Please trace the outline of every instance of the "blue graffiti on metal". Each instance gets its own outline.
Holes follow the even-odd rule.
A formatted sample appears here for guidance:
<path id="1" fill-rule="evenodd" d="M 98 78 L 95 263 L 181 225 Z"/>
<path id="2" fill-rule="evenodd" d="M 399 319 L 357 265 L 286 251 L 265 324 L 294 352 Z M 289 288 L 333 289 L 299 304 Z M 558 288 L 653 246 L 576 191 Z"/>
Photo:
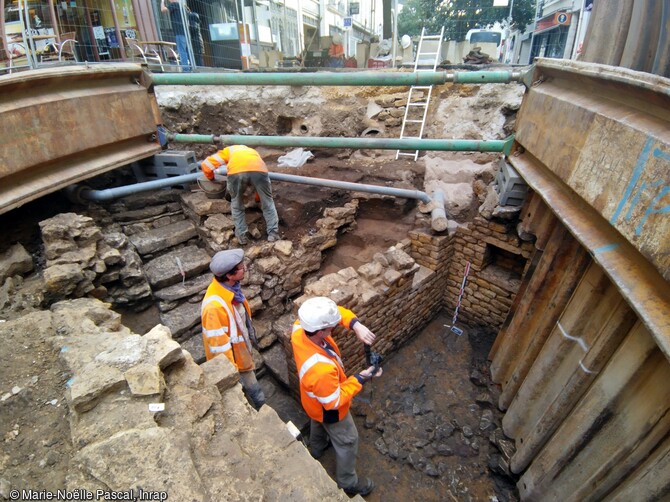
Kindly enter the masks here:
<path id="1" fill-rule="evenodd" d="M 623 211 L 626 205 L 630 204 L 629 208 L 624 217 L 625 221 L 629 221 L 635 208 L 639 202 L 642 195 L 653 196 L 645 209 L 641 219 L 635 229 L 635 234 L 640 235 L 644 224 L 651 215 L 660 214 L 666 214 L 670 213 L 670 204 L 657 207 L 662 199 L 670 193 L 670 185 L 668 185 L 666 180 L 658 180 L 651 182 L 644 181 L 637 187 L 639 181 L 648 163 L 651 156 L 670 162 L 670 154 L 664 152 L 659 148 L 653 148 L 653 138 L 648 138 L 637 161 L 632 177 L 610 221 L 611 225 L 615 223 Z"/>
<path id="2" fill-rule="evenodd" d="M 593 254 L 599 254 L 613 251 L 619 247 L 619 243 L 612 243 L 610 244 L 604 245 L 597 248 L 593 249 Z"/>

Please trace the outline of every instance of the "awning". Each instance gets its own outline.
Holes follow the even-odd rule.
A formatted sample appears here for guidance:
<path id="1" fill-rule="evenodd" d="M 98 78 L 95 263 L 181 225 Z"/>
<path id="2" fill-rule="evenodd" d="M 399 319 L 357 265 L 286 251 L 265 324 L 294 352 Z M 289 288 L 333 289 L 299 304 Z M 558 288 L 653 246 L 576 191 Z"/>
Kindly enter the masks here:
<path id="1" fill-rule="evenodd" d="M 536 22 L 536 26 L 535 33 L 541 33 L 560 26 L 569 26 L 571 22 L 571 18 L 572 14 L 569 12 L 555 12 L 543 18 Z"/>

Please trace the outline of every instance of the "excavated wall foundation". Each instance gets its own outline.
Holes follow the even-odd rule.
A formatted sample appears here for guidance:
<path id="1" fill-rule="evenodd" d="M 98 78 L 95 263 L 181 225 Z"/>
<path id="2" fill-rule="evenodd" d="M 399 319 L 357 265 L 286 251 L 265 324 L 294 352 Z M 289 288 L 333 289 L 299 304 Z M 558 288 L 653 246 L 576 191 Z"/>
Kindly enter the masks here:
<path id="1" fill-rule="evenodd" d="M 168 352 L 173 353 L 167 362 L 144 346 L 142 340 L 118 327 L 115 315 L 112 323 L 119 334 L 100 344 L 101 353 L 73 337 L 77 325 L 91 315 L 96 325 L 106 318 L 95 304 L 73 303 L 73 308 L 90 312 L 81 320 L 58 321 L 67 337 L 56 342 L 60 349 L 70 347 L 64 360 L 74 379 L 68 395 L 76 457 L 70 477 L 71 487 L 122 486 L 130 473 L 112 470 L 113 477 L 95 467 L 111 448 L 125 448 L 137 441 L 149 448 L 156 435 L 176 450 L 191 450 L 191 462 L 182 462 L 182 478 L 204 477 L 214 466 L 207 459 L 206 437 L 225 442 L 225 433 L 216 424 L 250 413 L 239 408 L 239 387 L 223 368 L 197 370 L 193 363 L 203 359 L 199 325 L 199 304 L 210 277 L 207 271 L 209 256 L 218 250 L 236 246 L 227 201 L 207 198 L 200 190 L 163 190 L 122 199 L 113 203 L 72 208 L 77 214 L 64 214 L 41 223 L 45 260 L 42 273 L 46 303 L 63 300 L 53 313 L 70 311 L 66 298 L 86 296 L 101 298 L 128 312 L 157 304 L 160 321 L 192 356 L 179 356 L 173 345 Z M 326 252 L 336 252 L 341 233 L 355 230 L 357 213 L 367 204 L 365 196 L 319 193 L 319 201 L 298 208 L 312 213 L 312 218 L 301 222 L 300 232 L 287 226 L 284 239 L 275 243 L 254 242 L 245 249 L 250 268 L 244 286 L 258 321 L 260 340 L 257 363 L 296 393 L 296 379 L 287 334 L 303 295 L 325 294 L 353 310 L 380 336 L 376 349 L 389 358 L 446 307 L 451 312 L 456 305 L 466 261 L 472 265 L 460 310 L 460 323 L 500 327 L 527 263 L 531 245 L 519 239 L 511 219 L 477 217 L 468 227 L 452 228 L 452 235 L 433 235 L 426 216 L 417 213 L 413 228 L 393 246 L 380 248 L 369 262 L 320 277 L 318 272 Z M 364 363 L 360 346 L 338 334 L 349 372 L 360 369 Z M 422 189 L 423 178 L 409 165 L 397 171 L 394 185 Z M 462 191 L 477 177 L 485 187 L 494 177 L 483 168 L 480 173 L 460 174 L 450 181 Z M 379 98 L 390 110 L 379 112 L 390 136 L 401 98 Z M 213 493 L 224 496 L 222 485 L 190 483 L 194 488 L 185 495 L 199 499 Z M 338 155 L 360 162 L 371 160 L 383 165 L 385 152 L 342 152 Z M 473 195 L 469 203 L 453 203 L 454 214 L 464 221 L 482 200 Z M 137 360 L 129 363 L 108 344 L 113 340 L 137 354 Z M 283 474 L 279 463 L 274 463 L 274 472 L 264 471 L 260 484 L 270 486 Z M 370 176 L 339 166 L 336 176 L 355 181 Z M 217 385 L 225 403 L 237 403 L 222 416 L 211 385 Z M 149 403 L 164 401 L 169 409 L 155 416 L 143 410 Z M 471 164 L 484 166 L 494 160 L 491 156 L 464 154 Z M 253 427 L 240 432 L 242 451 L 254 442 Z M 135 419 L 106 421 L 97 433 L 86 424 L 101 424 L 104 416 L 127 416 Z M 495 106 L 498 127 L 506 123 L 504 104 Z M 322 496 L 332 496 L 332 486 L 318 484 L 314 489 Z M 433 476 L 434 468 L 420 460 L 414 467 Z M 359 127 L 371 125 L 366 113 L 358 108 Z M 252 224 L 262 231 L 258 212 L 248 209 Z M 104 372 L 85 365 L 86 360 L 104 361 Z M 17 300 L 23 300 L 16 282 L 6 291 Z M 483 87 L 478 101 L 494 99 L 489 87 Z M 274 417 L 264 416 L 264 429 L 279 426 Z M 466 98 L 478 93 L 464 88 L 460 92 Z M 233 480 L 244 473 L 225 470 Z M 291 211 L 284 213 L 284 221 L 294 221 Z M 170 437 L 174 429 L 183 430 L 185 435 Z M 194 121 L 185 129 L 206 127 Z M 274 455 L 270 444 L 264 463 Z M 442 160 L 437 156 L 431 158 L 433 167 Z M 341 113 L 350 113 L 348 106 L 340 106 Z M 148 338 L 163 339 L 161 331 Z M 286 494 L 280 485 L 273 494 Z M 343 124 L 331 117 L 327 123 Z M 148 469 L 142 475 L 157 476 Z M 225 496 L 235 498 L 234 492 L 225 492 Z M 212 148 L 202 147 L 200 156 Z M 278 122 L 286 129 L 286 118 Z"/>

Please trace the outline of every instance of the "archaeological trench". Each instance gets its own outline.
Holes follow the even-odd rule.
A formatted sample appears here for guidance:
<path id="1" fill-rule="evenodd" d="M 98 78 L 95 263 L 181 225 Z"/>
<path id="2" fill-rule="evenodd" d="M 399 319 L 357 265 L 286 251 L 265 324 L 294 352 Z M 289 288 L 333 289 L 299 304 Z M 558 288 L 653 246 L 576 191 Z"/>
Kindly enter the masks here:
<path id="1" fill-rule="evenodd" d="M 250 196 L 246 217 L 259 236 L 244 247 L 248 272 L 242 286 L 252 308 L 259 337 L 256 366 L 269 403 L 257 412 L 246 401 L 234 369 L 225 357 L 205 362 L 199 323 L 200 303 L 211 276 L 207 265 L 214 252 L 236 246 L 229 202 L 193 182 L 99 202 L 69 199 L 59 191 L 0 215 L 5 238 L 0 249 L 2 363 L 2 447 L 0 496 L 9 499 L 13 490 L 166 491 L 170 500 L 348 500 L 335 484 L 332 450 L 318 463 L 305 449 L 307 419 L 297 403 L 298 380 L 288 337 L 298 307 L 307 296 L 324 295 L 349 308 L 379 337 L 373 348 L 384 356 L 384 376 L 367 385 L 352 407 L 360 435 L 359 474 L 373 478 L 378 486 L 367 500 L 632 500 L 656 500 L 668 495 L 670 432 L 667 223 L 652 196 L 642 194 L 646 180 L 667 177 L 668 99 L 657 80 L 640 87 L 634 71 L 592 76 L 578 65 L 541 62 L 533 83 L 436 85 L 425 132 L 429 138 L 502 140 L 516 133 L 511 153 L 423 151 L 418 160 L 395 160 L 395 149 L 312 148 L 313 158 L 301 167 L 277 167 L 277 159 L 291 148 L 259 147 L 272 171 L 444 194 L 449 227 L 439 232 L 431 227 L 431 208 L 414 199 L 273 181 L 282 240 L 265 242 L 262 215 Z M 163 86 L 154 89 L 163 125 L 172 134 L 397 138 L 407 100 L 407 87 L 229 86 Z M 85 180 L 94 191 L 132 184 L 152 169 L 151 158 Z M 364 349 L 351 333 L 336 333 L 348 373 L 365 366 Z M 168 146 L 200 160 L 217 147 L 203 142 Z M 503 191 L 510 172 L 518 180 L 512 195 Z M 611 164 L 609 175 L 595 177 L 592 166 Z M 642 164 L 645 171 L 632 181 L 628 169 Z M 305 434 L 296 439 L 287 429 L 288 420 Z M 643 106 L 645 96 L 659 103 L 659 109 Z M 654 211 L 635 206 L 641 197 Z"/>

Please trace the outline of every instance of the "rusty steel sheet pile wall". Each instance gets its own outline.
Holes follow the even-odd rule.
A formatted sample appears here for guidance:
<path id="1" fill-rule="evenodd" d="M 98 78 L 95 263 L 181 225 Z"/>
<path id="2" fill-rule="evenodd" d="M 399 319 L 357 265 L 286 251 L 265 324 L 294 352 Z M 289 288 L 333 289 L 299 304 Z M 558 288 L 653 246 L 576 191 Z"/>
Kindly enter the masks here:
<path id="1" fill-rule="evenodd" d="M 0 111 L 2 115 L 0 151 L 0 214 L 76 182 L 84 180 L 159 152 L 160 146 L 155 138 L 159 115 L 154 96 L 140 82 L 144 73 L 139 65 L 126 64 L 62 67 L 19 73 L 0 77 Z"/>
<path id="2" fill-rule="evenodd" d="M 666 280 L 670 279 L 670 256 L 667 252 L 667 244 L 670 240 L 670 220 L 664 212 L 665 198 L 670 186 L 670 80 L 664 78 L 623 69 L 590 64 L 540 59 L 531 91 L 525 96 L 517 127 L 517 141 L 599 213 L 630 242 L 659 270 Z"/>
<path id="3" fill-rule="evenodd" d="M 521 213 L 520 233 L 535 235 L 535 248 L 518 292 L 490 353 L 492 378 L 503 387 L 498 406 L 506 411 L 502 428 L 517 444 L 509 467 L 520 476 L 518 487 L 522 500 L 657 500 L 670 494 L 670 388 L 667 384 L 670 379 L 670 215 L 667 210 L 670 186 L 670 81 L 660 77 L 602 65 L 539 60 L 517 120 L 516 143 L 509 160 L 532 190 Z"/>
<path id="4" fill-rule="evenodd" d="M 623 67 L 655 74 L 670 78 L 670 2 L 655 0 L 595 0 L 585 39 L 583 61 Z"/>

